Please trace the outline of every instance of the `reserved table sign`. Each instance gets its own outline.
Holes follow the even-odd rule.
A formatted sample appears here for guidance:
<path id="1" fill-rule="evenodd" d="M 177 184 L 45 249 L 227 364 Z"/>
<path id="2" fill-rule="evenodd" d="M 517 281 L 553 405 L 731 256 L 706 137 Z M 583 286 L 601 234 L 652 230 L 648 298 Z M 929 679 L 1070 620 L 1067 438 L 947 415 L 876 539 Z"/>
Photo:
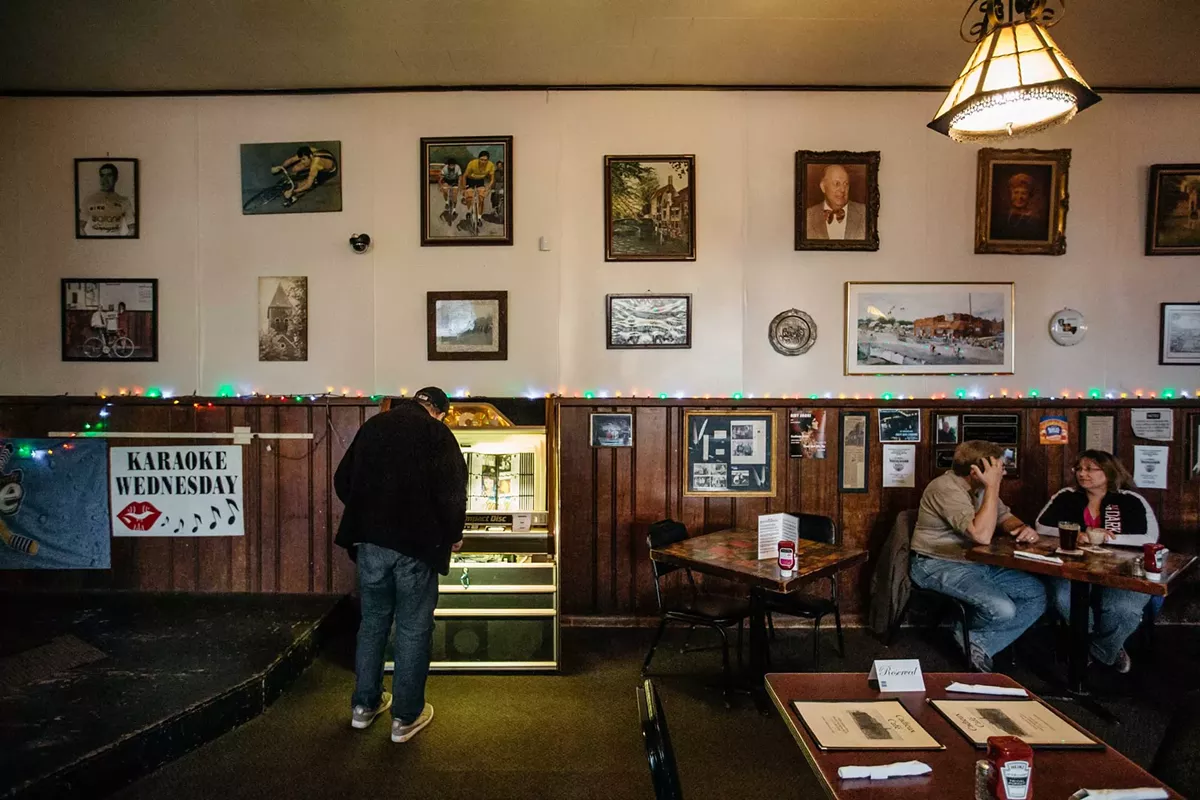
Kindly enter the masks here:
<path id="1" fill-rule="evenodd" d="M 895 692 L 924 692 L 926 688 L 919 660 L 915 659 L 898 659 L 896 660 L 875 660 L 868 676 L 868 682 L 877 680 L 880 691 Z"/>

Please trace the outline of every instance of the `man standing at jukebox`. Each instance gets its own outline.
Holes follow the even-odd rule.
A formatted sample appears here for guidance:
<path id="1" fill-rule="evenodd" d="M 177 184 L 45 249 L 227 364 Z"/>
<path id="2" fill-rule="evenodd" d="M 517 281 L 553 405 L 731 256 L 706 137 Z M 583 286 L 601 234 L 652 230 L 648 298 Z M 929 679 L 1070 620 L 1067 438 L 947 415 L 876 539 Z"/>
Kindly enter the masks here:
<path id="1" fill-rule="evenodd" d="M 438 591 L 437 574 L 448 575 L 451 552 L 460 549 L 466 513 L 467 467 L 456 439 L 442 421 L 451 406 L 446 393 L 437 387 L 427 387 L 367 421 L 359 430 L 334 475 L 335 491 L 346 507 L 335 542 L 348 550 L 357 563 L 362 616 L 356 647 L 356 686 L 351 700 L 353 729 L 367 728 L 383 711 L 392 708 L 391 741 L 400 743 L 410 739 L 431 722 L 434 707 L 425 700 Z M 385 646 L 393 619 L 395 623 L 393 695 L 382 690 Z"/>

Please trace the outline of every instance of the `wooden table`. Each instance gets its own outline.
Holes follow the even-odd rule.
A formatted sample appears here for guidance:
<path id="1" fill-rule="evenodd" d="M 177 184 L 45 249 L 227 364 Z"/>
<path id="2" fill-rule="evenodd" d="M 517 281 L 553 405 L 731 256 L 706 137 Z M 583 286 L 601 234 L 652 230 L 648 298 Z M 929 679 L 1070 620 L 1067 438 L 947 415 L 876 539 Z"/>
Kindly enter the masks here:
<path id="1" fill-rule="evenodd" d="M 789 593 L 800 589 L 803 584 L 867 561 L 867 551 L 828 545 L 801 539 L 796 547 L 796 566 L 789 576 L 781 574 L 776 558 L 757 559 L 757 530 L 735 528 L 698 536 L 661 548 L 650 549 L 651 560 L 686 568 L 750 586 L 750 682 L 761 695 L 762 677 L 766 672 L 767 650 L 766 616 L 763 592 Z"/>
<path id="2" fill-rule="evenodd" d="M 1169 553 L 1162 580 L 1154 581 L 1132 575 L 1132 563 L 1142 558 L 1142 551 L 1106 545 L 1100 553 L 1085 552 L 1083 556 L 1058 555 L 1064 563 L 1058 564 L 1017 557 L 1013 554 L 1017 547 L 1014 540 L 1004 536 L 987 545 L 976 546 L 967 552 L 968 560 L 986 564 L 1020 570 L 1049 577 L 1069 580 L 1071 585 L 1070 616 L 1070 644 L 1068 662 L 1068 691 L 1077 698 L 1087 697 L 1086 677 L 1089 652 L 1089 616 L 1092 586 L 1103 586 L 1165 597 L 1177 579 L 1195 564 L 1197 557 L 1173 552 Z M 1043 536 L 1038 543 L 1021 545 L 1019 549 L 1054 556 L 1058 543 L 1057 538 Z M 1112 717 L 1106 710 L 1089 703 L 1090 708 L 1103 716 Z"/>
<path id="3" fill-rule="evenodd" d="M 923 693 L 881 693 L 869 687 L 866 673 L 773 673 L 765 676 L 767 691 L 829 798 L 907 800 L 919 798 L 969 798 L 973 796 L 975 762 L 984 757 L 984 751 L 977 749 L 926 700 L 952 697 L 958 699 L 983 696 L 946 693 L 945 686 L 954 681 L 1014 687 L 1021 685 L 1001 674 L 955 673 L 928 673 L 924 677 L 927 690 Z M 945 749 L 938 751 L 821 751 L 815 744 L 791 705 L 793 700 L 857 700 L 897 698 L 913 716 Z M 1161 787 L 1165 786 L 1118 752 L 1108 747 L 1103 750 L 1035 750 L 1033 797 L 1065 800 L 1078 789 Z M 840 765 L 878 765 L 910 760 L 921 760 L 933 769 L 928 775 L 873 781 L 866 779 L 841 780 L 836 774 Z M 1170 798 L 1182 797 L 1168 788 Z"/>

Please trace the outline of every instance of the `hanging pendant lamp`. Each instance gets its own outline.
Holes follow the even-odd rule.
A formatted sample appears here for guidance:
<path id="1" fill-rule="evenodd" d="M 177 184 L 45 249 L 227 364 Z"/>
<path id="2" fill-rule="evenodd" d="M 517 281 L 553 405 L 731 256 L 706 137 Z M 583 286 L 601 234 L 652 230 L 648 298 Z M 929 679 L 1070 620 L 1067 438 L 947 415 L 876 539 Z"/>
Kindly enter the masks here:
<path id="1" fill-rule="evenodd" d="M 995 142 L 1038 132 L 1069 122 L 1076 114 L 1101 100 L 1051 37 L 1047 29 L 1062 19 L 1062 14 L 1046 8 L 1046 0 L 972 0 L 963 24 L 974 10 L 982 11 L 983 19 L 971 26 L 964 40 L 977 43 L 974 52 L 928 127 L 959 142 Z M 1058 0 L 1065 11 L 1065 0 Z"/>

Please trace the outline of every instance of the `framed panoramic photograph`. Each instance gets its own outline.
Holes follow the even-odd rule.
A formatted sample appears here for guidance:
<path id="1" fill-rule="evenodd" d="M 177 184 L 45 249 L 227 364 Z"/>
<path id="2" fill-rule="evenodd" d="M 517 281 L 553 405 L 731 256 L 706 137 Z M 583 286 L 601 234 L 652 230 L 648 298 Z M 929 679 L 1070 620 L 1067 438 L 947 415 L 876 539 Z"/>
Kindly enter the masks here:
<path id="1" fill-rule="evenodd" d="M 687 261 L 696 259 L 695 190 L 695 157 L 691 155 L 649 155 L 645 156 L 604 156 L 605 212 L 605 261 Z"/>
<path id="2" fill-rule="evenodd" d="M 513 136 L 508 136 L 421 138 L 421 162 L 419 171 L 422 246 L 461 245 L 513 245 Z"/>
<path id="3" fill-rule="evenodd" d="M 158 361 L 157 279 L 79 279 L 61 280 L 62 296 L 62 361 Z"/>
<path id="4" fill-rule="evenodd" d="M 875 251 L 879 249 L 878 219 L 880 208 L 880 194 L 878 180 L 880 152 L 818 151 L 800 150 L 795 155 L 795 250 L 864 250 Z"/>
<path id="5" fill-rule="evenodd" d="M 307 277 L 260 277 L 258 281 L 259 337 L 259 361 L 307 361 L 308 349 L 308 323 Z"/>
<path id="6" fill-rule="evenodd" d="M 886 283 L 846 282 L 844 374 L 853 375 L 911 374 L 916 375 L 955 374 L 1012 374 L 1014 370 L 1014 337 L 1015 295 L 1013 283 L 954 283 L 908 282 Z"/>
<path id="7" fill-rule="evenodd" d="M 590 432 L 592 447 L 598 448 L 611 447 L 633 447 L 633 415 L 629 413 L 592 413 L 590 417 Z"/>
<path id="8" fill-rule="evenodd" d="M 606 298 L 606 340 L 608 349 L 687 349 L 691 347 L 692 337 L 691 294 L 656 295 L 644 294 L 608 294 Z"/>
<path id="9" fill-rule="evenodd" d="M 1160 326 L 1159 365 L 1200 365 L 1200 302 L 1195 303 L 1160 303 Z"/>
<path id="10" fill-rule="evenodd" d="M 486 291 L 482 292 L 427 292 L 427 323 L 428 361 L 444 360 L 507 360 L 507 291 Z"/>
<path id="11" fill-rule="evenodd" d="M 1145 255 L 1200 255 L 1200 164 L 1159 164 L 1150 166 L 1146 240 Z"/>
<path id="12" fill-rule="evenodd" d="M 75 238 L 80 239 L 139 239 L 139 160 L 130 158 L 79 158 L 74 160 L 75 170 Z"/>
<path id="13" fill-rule="evenodd" d="M 310 141 L 303 142 L 261 143 L 240 145 L 243 215 L 294 213 L 342 212 L 341 150 L 340 141 Z"/>
<path id="14" fill-rule="evenodd" d="M 777 492 L 775 479 L 778 469 L 778 454 L 774 447 L 776 422 L 775 411 L 748 410 L 684 410 L 685 456 L 684 495 L 714 497 L 775 497 Z"/>
<path id="15" fill-rule="evenodd" d="M 1065 232 L 1068 195 L 1068 175 L 1071 153 L 1069 149 L 1047 150 L 982 148 L 978 154 L 976 236 L 975 253 L 990 254 L 1060 255 L 1066 252 Z"/>

